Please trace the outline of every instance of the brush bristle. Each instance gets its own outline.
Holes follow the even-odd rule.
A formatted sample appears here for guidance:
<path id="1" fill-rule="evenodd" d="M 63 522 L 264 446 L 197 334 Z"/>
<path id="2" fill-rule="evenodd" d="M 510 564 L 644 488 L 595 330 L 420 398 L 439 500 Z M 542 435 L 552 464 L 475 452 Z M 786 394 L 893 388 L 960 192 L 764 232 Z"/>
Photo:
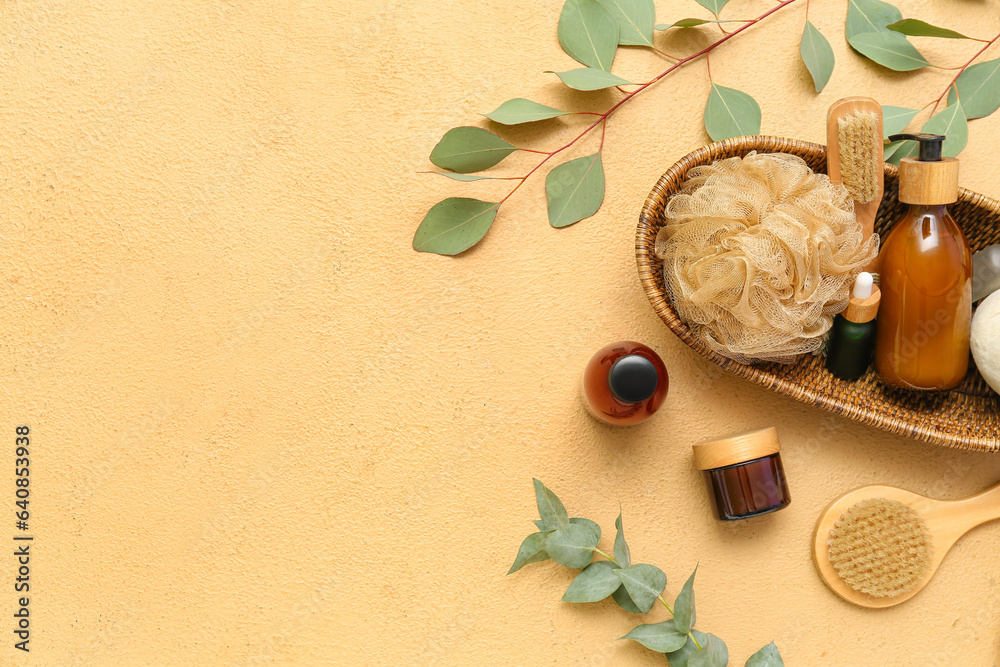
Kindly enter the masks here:
<path id="1" fill-rule="evenodd" d="M 841 579 L 854 590 L 878 598 L 893 597 L 911 591 L 929 573 L 932 551 L 932 538 L 923 519 L 911 508 L 898 501 L 881 498 L 870 498 L 855 504 L 843 514 L 831 529 L 827 545 L 829 558 Z"/>
<path id="2" fill-rule="evenodd" d="M 879 178 L 881 174 L 883 158 L 882 139 L 879 132 L 878 115 L 873 112 L 858 112 L 842 118 L 838 122 L 838 135 L 842 183 L 856 202 L 867 203 L 872 201 L 879 195 Z"/>

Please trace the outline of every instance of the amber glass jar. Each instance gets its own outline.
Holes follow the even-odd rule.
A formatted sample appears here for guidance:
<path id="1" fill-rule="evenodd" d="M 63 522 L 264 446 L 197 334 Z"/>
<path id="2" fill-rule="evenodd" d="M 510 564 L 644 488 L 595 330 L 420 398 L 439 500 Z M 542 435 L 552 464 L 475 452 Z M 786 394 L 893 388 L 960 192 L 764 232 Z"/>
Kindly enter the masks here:
<path id="1" fill-rule="evenodd" d="M 584 371 L 582 385 L 583 401 L 589 413 L 597 419 L 613 425 L 631 425 L 640 423 L 650 418 L 664 402 L 668 388 L 668 377 L 666 368 L 660 357 L 648 346 L 632 341 L 619 341 L 602 347 L 589 361 Z"/>
<path id="2" fill-rule="evenodd" d="M 703 472 L 715 518 L 725 521 L 744 519 L 780 510 L 790 504 L 790 496 L 780 456 L 780 445 L 775 428 L 764 429 L 742 433 L 695 445 L 693 449 L 696 467 Z"/>

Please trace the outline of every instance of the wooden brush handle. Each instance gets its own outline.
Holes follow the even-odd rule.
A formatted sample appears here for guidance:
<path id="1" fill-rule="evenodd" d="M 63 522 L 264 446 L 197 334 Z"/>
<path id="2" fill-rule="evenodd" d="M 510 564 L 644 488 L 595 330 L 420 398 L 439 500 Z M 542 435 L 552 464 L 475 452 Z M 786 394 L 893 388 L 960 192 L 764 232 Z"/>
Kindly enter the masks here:
<path id="1" fill-rule="evenodd" d="M 881 195 L 871 202 L 865 204 L 855 201 L 855 215 L 862 229 L 863 239 L 868 239 L 873 235 L 875 221 L 879 205 L 881 201 Z M 864 269 L 865 271 L 874 272 L 879 272 L 878 254 L 875 258 Z"/>
<path id="2" fill-rule="evenodd" d="M 964 527 L 963 533 L 985 522 L 1000 519 L 1000 483 L 982 492 L 963 500 L 955 502 L 955 518 L 961 518 L 961 522 Z"/>

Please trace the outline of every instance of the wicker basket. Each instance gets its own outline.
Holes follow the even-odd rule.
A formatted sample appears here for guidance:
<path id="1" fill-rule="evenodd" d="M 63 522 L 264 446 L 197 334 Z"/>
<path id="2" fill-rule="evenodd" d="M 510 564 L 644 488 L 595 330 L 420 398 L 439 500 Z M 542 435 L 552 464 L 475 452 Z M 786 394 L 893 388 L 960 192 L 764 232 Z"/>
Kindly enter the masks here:
<path id="1" fill-rule="evenodd" d="M 660 178 L 647 199 L 641 213 L 636 238 L 636 252 L 640 281 L 655 311 L 681 340 L 701 355 L 724 369 L 763 385 L 779 393 L 894 433 L 956 448 L 993 452 L 1000 451 L 1000 398 L 989 387 L 973 367 L 962 384 L 951 392 L 917 392 L 894 389 L 882 384 L 872 371 L 854 383 L 838 380 L 825 370 L 822 357 L 807 355 L 792 365 L 771 364 L 745 365 L 724 357 L 705 347 L 678 317 L 666 293 L 662 262 L 654 253 L 656 235 L 664 223 L 663 213 L 666 202 L 678 191 L 689 169 L 724 158 L 745 155 L 751 151 L 791 153 L 804 159 L 815 172 L 826 172 L 826 149 L 822 145 L 775 137 L 753 136 L 717 142 L 688 155 L 675 164 Z M 959 201 L 948 208 L 964 230 L 973 251 L 1000 241 L 1000 202 L 960 188 Z M 886 164 L 884 197 L 875 224 L 876 231 L 884 235 L 905 207 L 897 201 L 898 168 Z"/>

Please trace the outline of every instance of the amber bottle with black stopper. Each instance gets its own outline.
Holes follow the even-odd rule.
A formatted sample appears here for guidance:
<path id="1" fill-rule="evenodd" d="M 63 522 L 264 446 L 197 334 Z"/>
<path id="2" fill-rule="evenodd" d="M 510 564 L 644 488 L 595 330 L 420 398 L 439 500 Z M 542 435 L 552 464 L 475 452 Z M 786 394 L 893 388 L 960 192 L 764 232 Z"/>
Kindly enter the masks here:
<path id="1" fill-rule="evenodd" d="M 879 288 L 873 284 L 873 275 L 867 272 L 861 272 L 855 281 L 849 303 L 845 311 L 836 316 L 831 329 L 826 359 L 826 367 L 837 378 L 847 381 L 855 381 L 867 372 L 873 358 L 876 330 L 876 315 L 879 307 L 880 297 Z"/>
<path id="2" fill-rule="evenodd" d="M 881 303 L 878 316 L 874 365 L 881 380 L 891 386 L 905 389 L 931 391 L 952 389 L 962 381 L 968 369 L 972 303 L 972 261 L 968 243 L 946 206 L 958 199 L 958 160 L 940 157 L 944 136 L 924 134 L 892 135 L 891 140 L 917 140 L 920 144 L 919 158 L 902 158 L 900 166 L 899 201 L 911 205 L 883 240 L 879 260 Z"/>
<path id="3" fill-rule="evenodd" d="M 619 341 L 603 347 L 590 359 L 583 374 L 582 387 L 583 401 L 589 413 L 598 420 L 615 425 L 634 425 L 647 420 L 659 409 L 666 397 L 668 386 L 667 370 L 658 354 L 646 345 L 632 341 Z"/>

